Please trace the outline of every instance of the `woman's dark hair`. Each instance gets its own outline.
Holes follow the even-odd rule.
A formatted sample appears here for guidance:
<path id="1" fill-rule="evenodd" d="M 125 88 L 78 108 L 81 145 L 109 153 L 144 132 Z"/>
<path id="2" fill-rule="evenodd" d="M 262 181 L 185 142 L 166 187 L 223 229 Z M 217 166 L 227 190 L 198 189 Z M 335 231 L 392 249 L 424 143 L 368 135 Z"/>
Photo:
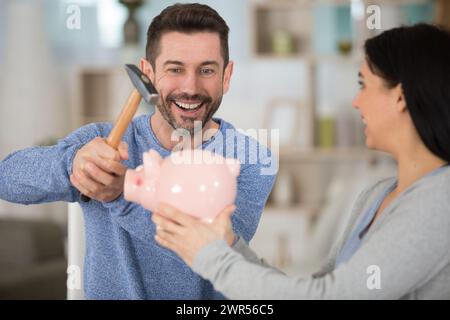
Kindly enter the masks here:
<path id="1" fill-rule="evenodd" d="M 450 163 L 450 33 L 442 28 L 427 24 L 419 24 L 412 26 L 404 26 L 385 31 L 379 35 L 366 41 L 365 46 L 366 60 L 372 72 L 384 79 L 386 85 L 391 89 L 400 83 L 406 100 L 406 104 L 416 129 L 425 146 L 434 154 L 444 160 Z"/>
<path id="2" fill-rule="evenodd" d="M 177 4 L 167 7 L 157 16 L 153 20 L 149 27 L 147 34 L 146 56 L 148 61 L 155 67 L 155 62 L 156 58 L 159 53 L 159 42 L 162 35 L 166 32 L 175 31 L 184 33 L 203 32 L 214 32 L 219 34 L 221 45 L 221 50 L 224 61 L 224 68 L 228 65 L 229 59 L 229 55 L 228 38 L 229 28 L 223 18 L 213 9 L 206 5 L 195 3 L 190 4 Z"/>

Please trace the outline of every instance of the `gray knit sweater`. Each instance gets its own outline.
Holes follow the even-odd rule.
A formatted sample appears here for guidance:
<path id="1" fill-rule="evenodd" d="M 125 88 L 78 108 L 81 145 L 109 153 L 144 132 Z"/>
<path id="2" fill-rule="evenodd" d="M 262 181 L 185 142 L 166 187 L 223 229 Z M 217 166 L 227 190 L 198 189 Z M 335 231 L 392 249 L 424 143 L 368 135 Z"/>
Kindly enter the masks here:
<path id="1" fill-rule="evenodd" d="M 450 299 L 450 168 L 448 167 L 437 174 L 423 177 L 412 185 L 387 206 L 382 214 L 374 223 L 363 238 L 361 246 L 349 260 L 335 268 L 335 259 L 361 215 L 372 205 L 375 200 L 394 180 L 393 178 L 381 181 L 363 192 L 357 200 L 345 231 L 332 250 L 329 258 L 321 270 L 310 277 L 302 278 L 290 278 L 281 272 L 269 266 L 259 259 L 243 240 L 239 240 L 232 249 L 223 241 L 217 241 L 203 248 L 194 260 L 193 270 L 213 283 L 214 287 L 230 299 Z"/>

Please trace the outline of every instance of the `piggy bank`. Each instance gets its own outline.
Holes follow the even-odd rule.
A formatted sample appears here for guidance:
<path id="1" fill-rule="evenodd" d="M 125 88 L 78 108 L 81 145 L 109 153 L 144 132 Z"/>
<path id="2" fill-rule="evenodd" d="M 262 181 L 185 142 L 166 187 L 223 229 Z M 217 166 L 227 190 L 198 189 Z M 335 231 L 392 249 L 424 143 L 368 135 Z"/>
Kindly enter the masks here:
<path id="1" fill-rule="evenodd" d="M 208 151 L 195 149 L 178 151 L 163 159 L 156 151 L 152 150 L 143 154 L 143 164 L 134 170 L 130 169 L 126 171 L 124 190 L 124 196 L 126 200 L 138 203 L 152 212 L 156 211 L 162 201 L 186 213 L 205 221 L 210 222 L 227 206 L 234 203 L 237 189 L 237 180 L 240 170 L 239 160 L 226 158 Z"/>

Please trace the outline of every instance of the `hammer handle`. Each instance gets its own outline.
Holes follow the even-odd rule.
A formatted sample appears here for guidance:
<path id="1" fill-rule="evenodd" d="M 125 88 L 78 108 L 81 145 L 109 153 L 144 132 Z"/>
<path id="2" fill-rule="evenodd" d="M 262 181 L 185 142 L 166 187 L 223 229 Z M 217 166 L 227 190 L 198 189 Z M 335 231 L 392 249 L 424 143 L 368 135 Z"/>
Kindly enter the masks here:
<path id="1" fill-rule="evenodd" d="M 135 114 L 137 110 L 142 98 L 139 92 L 135 88 L 129 97 L 127 102 L 123 108 L 114 126 L 107 139 L 107 144 L 116 149 L 117 149 L 124 134 Z"/>
<path id="2" fill-rule="evenodd" d="M 107 139 L 107 144 L 116 149 L 117 149 L 124 134 L 126 130 L 134 116 L 142 99 L 141 95 L 135 88 L 129 97 L 127 102 L 123 108 L 114 126 Z M 81 194 L 81 199 L 84 203 L 90 201 L 90 198 L 83 194 Z"/>

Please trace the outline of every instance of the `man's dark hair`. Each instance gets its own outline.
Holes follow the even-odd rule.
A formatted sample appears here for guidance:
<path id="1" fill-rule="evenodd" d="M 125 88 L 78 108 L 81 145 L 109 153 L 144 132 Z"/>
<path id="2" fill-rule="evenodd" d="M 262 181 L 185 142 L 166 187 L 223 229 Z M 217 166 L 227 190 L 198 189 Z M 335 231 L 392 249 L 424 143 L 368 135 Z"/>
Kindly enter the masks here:
<path id="1" fill-rule="evenodd" d="M 221 46 L 221 50 L 224 61 L 224 69 L 229 61 L 229 57 L 228 38 L 229 28 L 221 16 L 213 9 L 206 5 L 195 3 L 190 4 L 175 4 L 164 9 L 158 16 L 154 18 L 148 29 L 147 34 L 146 57 L 154 69 L 156 57 L 159 53 L 159 43 L 161 38 L 164 33 L 173 31 L 185 33 L 204 32 L 213 32 L 219 34 Z"/>
<path id="2" fill-rule="evenodd" d="M 365 46 L 366 60 L 372 72 L 382 78 L 388 88 L 392 88 L 401 83 L 407 107 L 415 127 L 422 141 L 429 150 L 443 160 L 450 162 L 450 32 L 437 26 L 426 24 L 418 24 L 413 26 L 405 26 L 388 30 L 373 38 L 366 41 Z"/>

